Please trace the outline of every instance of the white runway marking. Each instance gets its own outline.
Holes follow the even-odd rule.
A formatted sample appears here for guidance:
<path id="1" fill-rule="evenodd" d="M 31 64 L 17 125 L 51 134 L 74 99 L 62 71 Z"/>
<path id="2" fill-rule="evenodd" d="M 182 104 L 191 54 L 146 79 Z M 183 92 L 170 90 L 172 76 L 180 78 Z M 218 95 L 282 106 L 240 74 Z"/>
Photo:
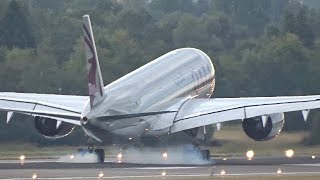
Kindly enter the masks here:
<path id="1" fill-rule="evenodd" d="M 42 178 L 40 177 L 36 179 L 43 180 L 60 180 L 67 179 L 65 180 L 74 179 L 121 179 L 140 178 L 159 178 L 164 177 L 161 175 L 143 175 L 139 176 L 112 176 L 108 177 L 108 176 L 100 178 L 96 177 L 98 176 L 92 177 L 63 177 L 51 178 L 53 177 L 47 178 Z M 222 176 L 225 176 L 272 176 L 276 176 L 295 175 L 320 175 L 320 172 L 290 172 L 286 173 L 283 173 L 280 175 L 276 173 L 253 173 L 233 174 L 226 174 Z M 166 175 L 166 177 L 210 177 L 210 175 L 208 174 L 179 174 L 175 175 Z M 30 179 L 30 177 L 25 177 L 23 178 L 14 178 L 0 179 L 1 180 L 21 180 Z M 213 177 L 220 177 L 223 175 L 218 174 L 214 174 Z"/>
<path id="2" fill-rule="evenodd" d="M 184 169 L 190 169 L 203 168 L 201 167 L 143 167 L 139 168 L 125 168 L 128 169 L 133 169 L 148 170 L 160 170 L 165 169 L 169 170 Z"/>
<path id="3" fill-rule="evenodd" d="M 320 167 L 320 164 L 285 164 L 283 165 L 294 166 L 307 166 Z"/>

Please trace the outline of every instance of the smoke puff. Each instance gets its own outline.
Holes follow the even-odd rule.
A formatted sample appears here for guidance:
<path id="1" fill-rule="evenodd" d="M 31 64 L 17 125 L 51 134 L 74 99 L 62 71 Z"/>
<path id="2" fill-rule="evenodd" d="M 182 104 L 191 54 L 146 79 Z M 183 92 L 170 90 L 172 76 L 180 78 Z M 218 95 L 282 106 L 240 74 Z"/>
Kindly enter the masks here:
<path id="1" fill-rule="evenodd" d="M 157 148 L 139 148 L 131 147 L 122 151 L 123 158 L 120 160 L 124 163 L 128 163 L 149 164 L 202 164 L 206 164 L 211 163 L 211 161 L 205 160 L 202 157 L 200 151 L 199 151 L 192 147 L 180 146 L 175 146 L 177 147 Z M 165 152 L 169 155 L 165 158 L 161 155 Z"/>
<path id="2" fill-rule="evenodd" d="M 74 154 L 74 158 L 71 158 L 72 154 L 63 156 L 58 159 L 58 162 L 75 163 L 97 163 L 98 161 L 98 156 L 94 153 L 76 153 L 78 154 Z"/>

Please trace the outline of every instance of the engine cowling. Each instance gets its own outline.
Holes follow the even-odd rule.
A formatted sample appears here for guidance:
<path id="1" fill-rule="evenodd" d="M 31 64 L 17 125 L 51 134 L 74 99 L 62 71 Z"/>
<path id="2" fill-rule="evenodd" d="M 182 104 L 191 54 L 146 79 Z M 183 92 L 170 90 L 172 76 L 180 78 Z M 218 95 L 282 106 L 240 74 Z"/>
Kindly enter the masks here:
<path id="1" fill-rule="evenodd" d="M 48 118 L 40 117 L 39 118 L 38 116 L 34 118 L 35 126 L 36 130 L 42 135 L 47 138 L 54 139 L 56 139 L 64 137 L 70 134 L 73 130 L 75 126 L 75 125 L 69 123 L 61 122 L 61 123 L 57 129 L 57 125 L 58 121 L 57 120 Z"/>
<path id="2" fill-rule="evenodd" d="M 263 127 L 262 118 L 261 116 L 252 118 L 244 119 L 242 123 L 243 129 L 247 136 L 255 140 L 256 141 L 265 141 L 270 140 L 277 136 L 281 131 L 283 127 L 285 121 L 284 120 L 284 113 L 275 113 L 277 114 L 273 114 L 267 115 L 267 121 L 265 127 Z"/>

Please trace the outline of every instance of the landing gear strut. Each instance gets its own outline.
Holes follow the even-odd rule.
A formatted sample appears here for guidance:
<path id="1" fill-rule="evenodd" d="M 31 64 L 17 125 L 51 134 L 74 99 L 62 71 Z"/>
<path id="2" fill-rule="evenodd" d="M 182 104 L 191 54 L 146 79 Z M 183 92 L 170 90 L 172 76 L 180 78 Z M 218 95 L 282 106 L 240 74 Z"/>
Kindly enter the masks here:
<path id="1" fill-rule="evenodd" d="M 195 148 L 200 154 L 202 159 L 205 160 L 210 160 L 210 151 L 207 149 L 201 149 L 200 147 L 200 143 L 196 138 L 193 144 Z"/>
<path id="2" fill-rule="evenodd" d="M 192 143 L 195 150 L 199 152 L 202 159 L 205 160 L 209 161 L 210 159 L 210 151 L 207 149 L 201 149 L 200 147 L 200 143 L 199 139 L 197 139 L 195 135 L 194 135 L 192 139 Z"/>
<path id="3" fill-rule="evenodd" d="M 87 143 L 87 149 L 83 149 L 83 148 L 78 149 L 78 153 L 81 155 L 85 155 L 87 153 L 94 154 L 98 157 L 97 158 L 98 163 L 103 163 L 105 159 L 105 154 L 104 149 L 98 149 L 100 148 L 95 149 L 94 146 L 93 139 L 91 138 L 90 137 Z"/>

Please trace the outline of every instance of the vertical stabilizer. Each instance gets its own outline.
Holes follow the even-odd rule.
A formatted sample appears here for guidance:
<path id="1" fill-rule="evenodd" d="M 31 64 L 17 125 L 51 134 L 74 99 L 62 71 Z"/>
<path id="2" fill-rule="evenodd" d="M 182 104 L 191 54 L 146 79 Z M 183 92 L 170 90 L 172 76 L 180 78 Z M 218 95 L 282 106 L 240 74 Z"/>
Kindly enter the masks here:
<path id="1" fill-rule="evenodd" d="M 91 109 L 101 102 L 104 97 L 104 93 L 103 88 L 104 86 L 102 77 L 99 63 L 95 44 L 91 23 L 89 15 L 84 15 L 83 18 L 83 28 L 85 47 L 86 61 L 87 71 L 88 87 L 90 99 L 90 103 Z"/>

